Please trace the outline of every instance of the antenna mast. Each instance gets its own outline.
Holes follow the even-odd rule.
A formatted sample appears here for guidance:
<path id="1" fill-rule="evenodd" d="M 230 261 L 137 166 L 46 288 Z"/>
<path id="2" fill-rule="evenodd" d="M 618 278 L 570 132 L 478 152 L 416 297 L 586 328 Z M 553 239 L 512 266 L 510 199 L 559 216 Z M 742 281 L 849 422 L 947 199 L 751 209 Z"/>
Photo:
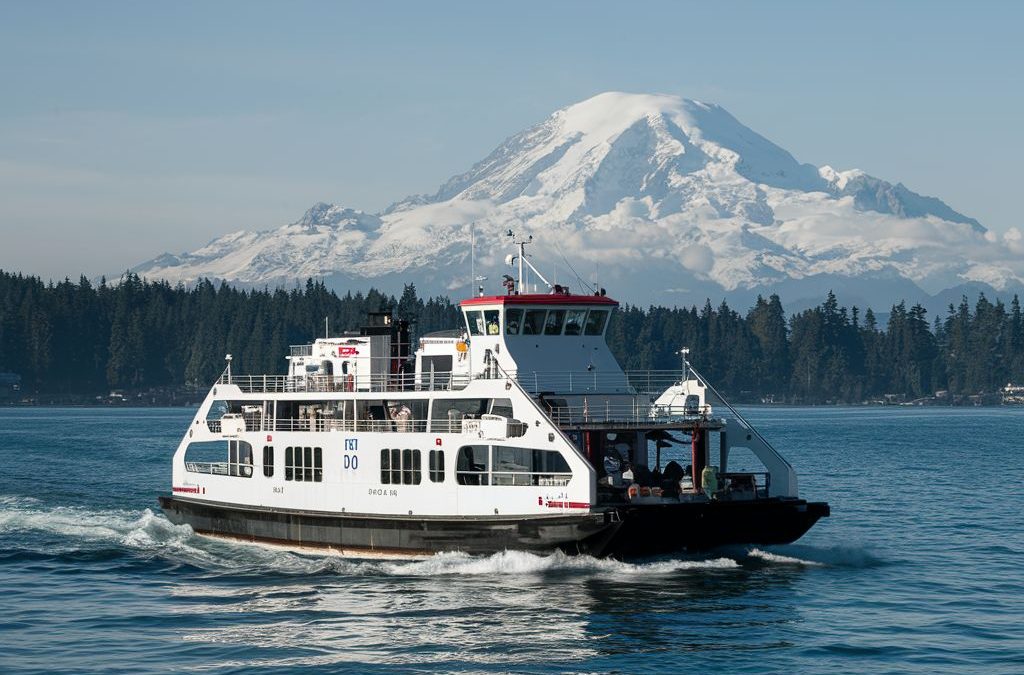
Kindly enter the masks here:
<path id="1" fill-rule="evenodd" d="M 525 252 L 525 244 L 532 243 L 533 235 L 528 235 L 525 239 L 521 237 L 517 237 L 510 228 L 505 235 L 511 238 L 513 243 L 518 248 L 518 284 L 519 292 L 522 293 L 527 290 L 524 284 L 525 279 L 524 274 L 524 264 L 528 269 L 533 271 L 550 289 L 553 288 L 551 283 L 527 260 Z M 516 256 L 508 256 L 506 262 L 511 265 Z"/>

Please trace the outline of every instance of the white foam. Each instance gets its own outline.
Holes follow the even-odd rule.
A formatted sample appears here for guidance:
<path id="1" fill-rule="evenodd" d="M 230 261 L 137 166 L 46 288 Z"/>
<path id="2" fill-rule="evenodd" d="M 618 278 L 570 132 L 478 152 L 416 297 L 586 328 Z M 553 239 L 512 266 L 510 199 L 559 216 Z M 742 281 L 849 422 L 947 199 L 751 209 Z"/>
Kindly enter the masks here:
<path id="1" fill-rule="evenodd" d="M 748 556 L 759 559 L 765 562 L 777 564 L 799 565 L 808 566 L 823 566 L 824 563 L 811 560 L 807 560 L 768 552 L 756 548 L 748 551 Z"/>
<path id="2" fill-rule="evenodd" d="M 441 553 L 423 561 L 401 564 L 389 564 L 381 567 L 384 572 L 394 575 L 429 576 L 444 575 L 516 575 L 536 574 L 559 570 L 615 575 L 642 573 L 646 575 L 657 574 L 668 574 L 682 570 L 709 570 L 739 568 L 738 562 L 729 558 L 718 558 L 702 560 L 670 560 L 641 563 L 631 563 L 610 559 L 600 559 L 589 556 L 569 556 L 559 552 L 549 555 L 541 555 L 517 551 L 506 551 L 483 557 L 476 557 L 463 553 Z"/>
<path id="3" fill-rule="evenodd" d="M 665 575 L 680 571 L 739 569 L 737 561 L 728 557 L 672 559 L 633 563 L 582 555 L 570 556 L 559 552 L 543 555 L 517 551 L 506 551 L 487 556 L 477 556 L 456 552 L 437 554 L 426 558 L 387 561 L 344 557 L 320 550 L 296 550 L 292 547 L 271 546 L 196 535 L 188 525 L 176 525 L 149 509 L 138 512 L 122 510 L 90 510 L 77 507 L 45 507 L 37 499 L 0 497 L 0 532 L 39 532 L 58 536 L 67 541 L 64 550 L 86 550 L 104 546 L 121 547 L 175 562 L 191 564 L 210 571 L 228 571 L 239 574 L 271 571 L 283 574 L 313 575 L 318 574 L 421 576 L 527 575 L 561 571 L 592 575 Z"/>

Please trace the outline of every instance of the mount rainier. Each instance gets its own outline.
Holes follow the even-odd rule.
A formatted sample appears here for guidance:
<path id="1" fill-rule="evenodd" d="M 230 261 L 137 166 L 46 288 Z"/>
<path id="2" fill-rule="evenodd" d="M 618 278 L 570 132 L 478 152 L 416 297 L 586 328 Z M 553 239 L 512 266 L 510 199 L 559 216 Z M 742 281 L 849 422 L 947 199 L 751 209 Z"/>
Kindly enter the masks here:
<path id="1" fill-rule="evenodd" d="M 202 276 L 248 286 L 289 285 L 309 277 L 323 278 L 334 288 L 401 290 L 402 283 L 415 282 L 420 294 L 467 295 L 471 289 L 470 242 L 475 239 L 475 269 L 489 292 L 498 292 L 509 230 L 534 236 L 533 261 L 553 281 L 586 291 L 578 277 L 607 288 L 612 297 L 636 304 L 699 304 L 724 298 L 741 308 L 759 293 L 778 292 L 790 308 L 819 300 L 830 287 L 847 303 L 884 309 L 900 298 L 938 308 L 963 293 L 1007 294 L 1022 288 L 1024 237 L 1015 227 L 1000 237 L 941 202 L 855 170 L 845 171 L 799 163 L 792 155 L 745 126 L 719 106 L 672 96 L 605 93 L 555 112 L 548 119 L 513 136 L 467 172 L 450 178 L 435 194 L 408 197 L 376 215 L 334 205 L 316 204 L 298 221 L 270 231 L 241 231 L 225 235 L 190 253 L 162 255 L 132 269 L 145 277 L 190 282 Z"/>

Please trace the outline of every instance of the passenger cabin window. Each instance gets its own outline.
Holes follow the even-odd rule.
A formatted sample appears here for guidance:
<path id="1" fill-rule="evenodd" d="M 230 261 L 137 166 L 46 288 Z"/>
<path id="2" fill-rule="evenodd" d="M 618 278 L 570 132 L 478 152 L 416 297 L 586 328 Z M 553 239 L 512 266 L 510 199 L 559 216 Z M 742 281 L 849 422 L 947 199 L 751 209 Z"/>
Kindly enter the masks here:
<path id="1" fill-rule="evenodd" d="M 247 478 L 252 476 L 252 468 L 253 458 L 252 447 L 249 443 L 242 441 L 229 441 L 228 456 L 228 472 L 230 476 L 245 477 Z"/>
<path id="2" fill-rule="evenodd" d="M 429 477 L 432 482 L 439 483 L 443 483 L 445 478 L 445 471 L 444 450 L 431 450 L 429 454 Z"/>
<path id="3" fill-rule="evenodd" d="M 489 446 L 483 445 L 473 445 L 471 446 L 461 446 L 458 452 L 456 477 L 459 485 L 488 485 Z"/>
<path id="4" fill-rule="evenodd" d="M 500 316 L 499 310 L 484 310 L 484 321 L 487 335 L 500 335 L 499 315 Z"/>
<path id="5" fill-rule="evenodd" d="M 586 309 L 574 309 L 567 311 L 564 334 L 568 336 L 578 336 L 582 334 L 586 313 Z"/>
<path id="6" fill-rule="evenodd" d="M 551 310 L 548 313 L 544 328 L 544 335 L 559 335 L 561 334 L 566 312 L 565 310 Z"/>
<path id="7" fill-rule="evenodd" d="M 322 447 L 285 447 L 285 480 L 301 482 L 322 482 Z"/>
<path id="8" fill-rule="evenodd" d="M 595 310 L 591 309 L 587 318 L 585 328 L 585 335 L 592 336 L 598 336 L 603 334 L 609 313 L 608 310 Z"/>
<path id="9" fill-rule="evenodd" d="M 522 332 L 523 335 L 538 335 L 542 334 L 545 320 L 546 310 L 538 309 L 526 310 Z"/>
<path id="10" fill-rule="evenodd" d="M 218 440 L 216 441 L 192 442 L 186 447 L 184 459 L 185 467 L 188 472 L 251 478 L 253 458 L 251 445 L 243 441 L 231 440 Z"/>
<path id="11" fill-rule="evenodd" d="M 274 473 L 274 447 L 269 445 L 263 447 L 262 463 L 263 469 L 263 473 L 265 477 L 272 477 Z"/>
<path id="12" fill-rule="evenodd" d="M 470 335 L 481 335 L 485 334 L 485 328 L 483 315 L 481 311 L 467 311 L 466 316 L 467 324 Z"/>
<path id="13" fill-rule="evenodd" d="M 515 308 L 506 310 L 506 334 L 511 335 L 518 335 L 522 325 L 524 310 L 519 308 Z"/>
<path id="14" fill-rule="evenodd" d="M 394 484 L 417 485 L 421 483 L 421 451 L 417 449 L 394 449 L 381 449 L 381 484 Z"/>
<path id="15" fill-rule="evenodd" d="M 559 452 L 544 450 L 515 447 L 506 447 L 494 446 L 494 462 L 492 474 L 493 485 L 536 486 L 554 486 L 567 485 L 571 477 L 571 470 L 566 461 Z"/>

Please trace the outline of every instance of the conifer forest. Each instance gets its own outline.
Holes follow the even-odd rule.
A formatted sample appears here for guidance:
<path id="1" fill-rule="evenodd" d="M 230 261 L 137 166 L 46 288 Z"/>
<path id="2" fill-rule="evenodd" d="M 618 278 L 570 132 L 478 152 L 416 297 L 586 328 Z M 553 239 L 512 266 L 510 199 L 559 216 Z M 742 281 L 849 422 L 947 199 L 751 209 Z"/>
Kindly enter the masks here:
<path id="1" fill-rule="evenodd" d="M 314 279 L 292 289 L 245 290 L 204 280 L 190 286 L 146 281 L 129 272 L 117 284 L 93 283 L 84 278 L 47 283 L 38 278 L 0 271 L 0 372 L 20 375 L 20 397 L 61 400 L 107 395 L 111 391 L 205 390 L 224 369 L 224 355 L 231 352 L 236 373 L 284 373 L 289 344 L 304 344 L 324 334 L 325 317 L 333 335 L 362 326 L 368 312 L 389 311 L 412 322 L 414 336 L 459 326 L 459 308 L 446 297 L 420 298 L 411 283 L 398 298 L 372 290 L 339 295 Z M 788 316 L 779 297 L 759 298 L 752 308 L 734 309 L 725 304 L 678 308 L 621 305 L 607 331 L 608 344 L 626 370 L 679 369 L 679 348 L 688 346 L 692 363 L 726 396 L 737 401 L 815 404 L 891 400 L 910 401 L 946 392 L 949 399 L 996 392 L 1008 382 L 1024 383 L 1024 319 L 1016 295 L 1009 306 L 982 296 L 949 306 L 944 316 L 929 317 L 921 305 L 886 307 L 886 321 L 880 322 L 871 308 L 845 307 L 830 291 L 818 306 Z"/>

